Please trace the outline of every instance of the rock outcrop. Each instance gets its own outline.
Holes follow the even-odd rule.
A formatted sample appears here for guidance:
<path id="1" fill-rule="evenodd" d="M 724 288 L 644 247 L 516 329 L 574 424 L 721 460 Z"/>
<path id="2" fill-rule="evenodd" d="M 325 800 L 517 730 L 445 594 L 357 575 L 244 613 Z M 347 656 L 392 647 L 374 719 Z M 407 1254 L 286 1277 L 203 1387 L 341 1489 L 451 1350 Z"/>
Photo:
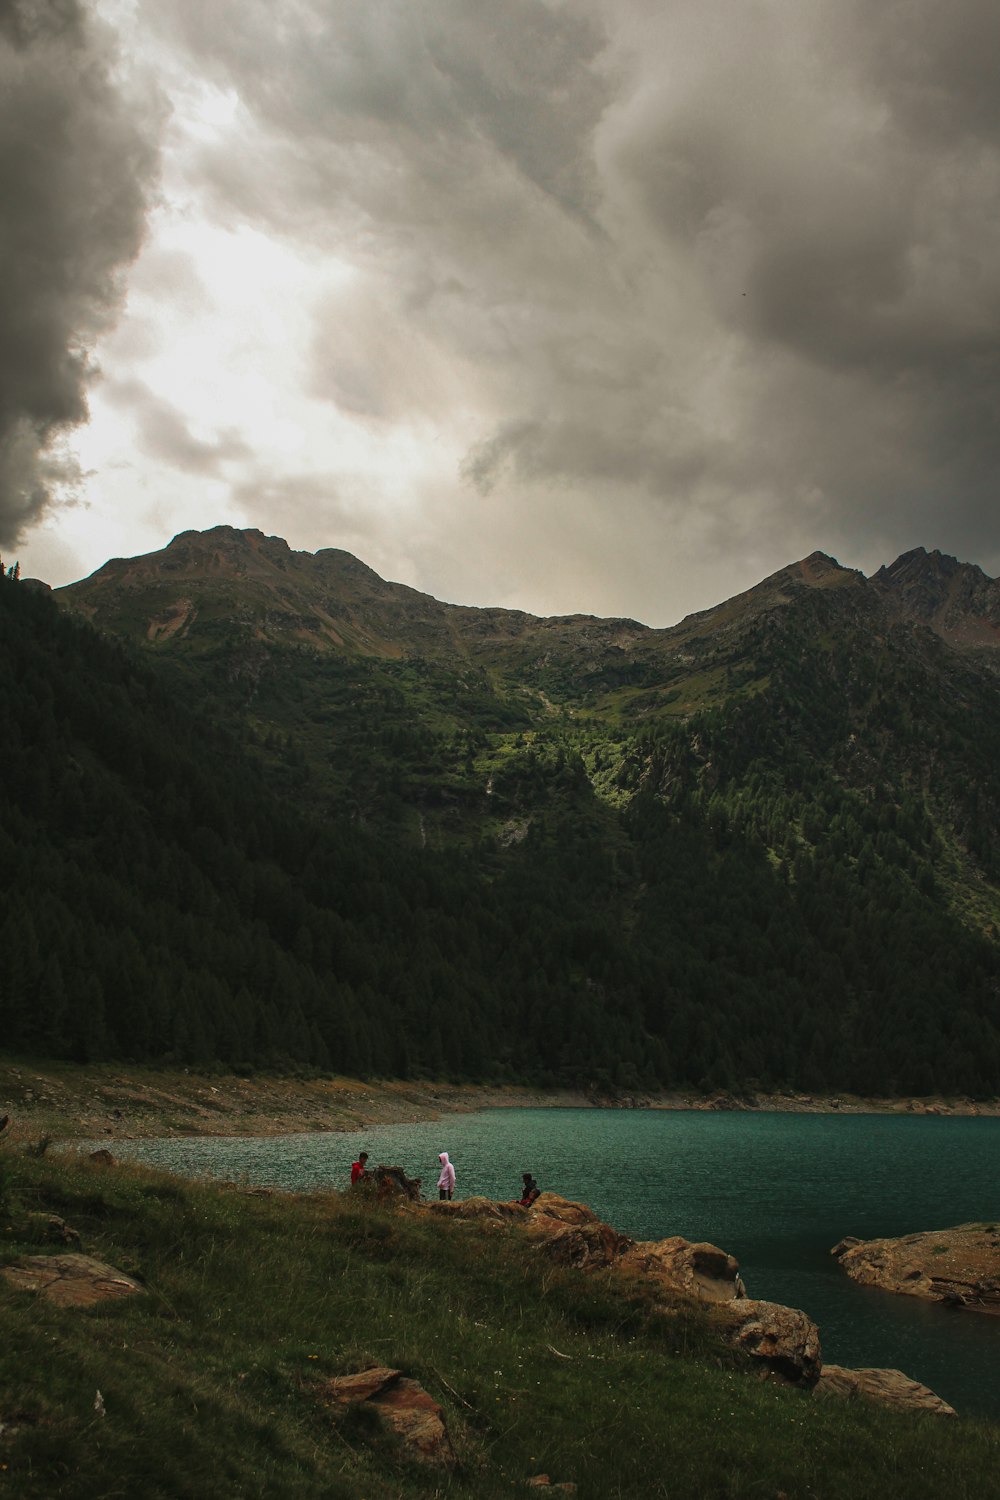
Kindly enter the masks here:
<path id="1" fill-rule="evenodd" d="M 631 1240 L 605 1223 L 588 1206 L 558 1197 L 555 1193 L 544 1192 L 528 1209 L 515 1209 L 524 1218 L 527 1233 L 545 1255 L 558 1263 L 588 1270 L 616 1264 L 633 1244 Z"/>
<path id="2" fill-rule="evenodd" d="M 539 1253 L 557 1263 L 587 1272 L 608 1267 L 652 1285 L 666 1307 L 685 1299 L 717 1308 L 723 1341 L 761 1362 L 766 1372 L 791 1383 L 811 1384 L 820 1372 L 820 1345 L 817 1327 L 803 1312 L 747 1298 L 736 1259 L 711 1243 L 692 1243 L 676 1235 L 659 1241 L 636 1242 L 607 1225 L 587 1206 L 546 1191 L 527 1209 L 478 1197 L 458 1202 L 427 1204 L 429 1211 L 463 1219 L 490 1219 L 520 1222 Z"/>
<path id="3" fill-rule="evenodd" d="M 718 1306 L 713 1315 L 727 1344 L 764 1363 L 769 1373 L 787 1383 L 798 1385 L 813 1385 L 819 1377 L 822 1367 L 820 1336 L 816 1325 L 804 1312 L 777 1304 L 748 1298 L 741 1298 Z"/>
<path id="4" fill-rule="evenodd" d="M 735 1258 L 708 1242 L 692 1243 L 679 1236 L 638 1243 L 605 1224 L 589 1206 L 545 1192 L 527 1210 L 512 1202 L 498 1202 L 482 1197 L 420 1205 L 426 1211 L 459 1219 L 492 1222 L 497 1229 L 519 1222 L 541 1255 L 585 1272 L 608 1268 L 649 1285 L 665 1307 L 675 1307 L 679 1301 L 692 1301 L 710 1308 L 722 1342 L 756 1361 L 763 1375 L 791 1385 L 818 1390 L 827 1372 L 830 1376 L 822 1390 L 823 1396 L 862 1397 L 908 1409 L 949 1414 L 953 1409 L 932 1392 L 899 1371 L 871 1370 L 852 1371 L 823 1365 L 819 1329 L 804 1311 L 748 1297 Z M 834 1253 L 846 1256 L 866 1247 L 854 1240 L 841 1242 Z"/>
<path id="5" fill-rule="evenodd" d="M 922 1232 L 901 1237 L 861 1241 L 848 1236 L 830 1251 L 855 1282 L 898 1293 L 946 1303 L 979 1312 L 1000 1314 L 1000 1224 L 969 1224 L 938 1231 Z"/>
<path id="6" fill-rule="evenodd" d="M 478 1219 L 494 1220 L 498 1222 L 523 1217 L 525 1211 L 516 1203 L 493 1200 L 480 1195 L 475 1195 L 467 1198 L 456 1200 L 433 1200 L 421 1204 L 422 1210 L 445 1217 L 465 1220 Z"/>
<path id="7" fill-rule="evenodd" d="M 144 1289 L 137 1281 L 111 1266 L 85 1255 L 72 1253 L 23 1257 L 0 1268 L 0 1274 L 17 1289 L 37 1293 L 60 1307 L 88 1307 L 105 1300 L 143 1293 Z"/>
<path id="8" fill-rule="evenodd" d="M 374 1367 L 362 1372 L 331 1378 L 319 1390 L 320 1399 L 331 1405 L 363 1405 L 376 1413 L 384 1427 L 402 1442 L 408 1455 L 419 1462 L 447 1468 L 454 1467 L 457 1460 L 444 1421 L 443 1410 L 417 1381 L 403 1375 L 401 1371 L 385 1367 Z"/>
<path id="9" fill-rule="evenodd" d="M 703 1302 L 717 1303 L 743 1299 L 746 1295 L 736 1259 L 707 1242 L 690 1243 L 677 1235 L 657 1242 L 639 1242 L 631 1246 L 621 1257 L 621 1265 L 655 1278 L 670 1288 Z"/>
<path id="10" fill-rule="evenodd" d="M 895 1369 L 865 1369 L 852 1370 L 833 1365 L 824 1365 L 813 1392 L 814 1396 L 821 1399 L 870 1399 L 899 1410 L 956 1416 L 954 1409 L 926 1387 Z"/>

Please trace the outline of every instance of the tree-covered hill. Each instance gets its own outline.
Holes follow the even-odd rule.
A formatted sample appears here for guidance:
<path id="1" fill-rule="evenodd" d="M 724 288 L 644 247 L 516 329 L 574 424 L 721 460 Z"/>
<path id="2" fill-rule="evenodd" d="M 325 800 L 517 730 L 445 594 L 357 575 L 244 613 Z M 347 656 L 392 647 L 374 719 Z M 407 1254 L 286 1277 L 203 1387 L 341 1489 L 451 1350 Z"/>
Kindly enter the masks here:
<path id="1" fill-rule="evenodd" d="M 993 1094 L 1000 1088 L 998 682 L 995 670 L 996 586 L 977 571 L 922 553 L 869 581 L 819 554 L 669 631 L 583 617 L 554 620 L 452 607 L 383 581 L 345 553 L 294 554 L 279 540 L 220 528 L 185 535 L 153 558 L 114 563 L 58 597 L 102 626 L 103 637 L 26 585 L 6 579 L 0 594 L 7 725 L 0 867 L 6 885 L 2 1033 L 23 1050 L 90 1056 L 310 1065 L 348 1072 L 517 1078 L 626 1088 L 685 1085 Z"/>

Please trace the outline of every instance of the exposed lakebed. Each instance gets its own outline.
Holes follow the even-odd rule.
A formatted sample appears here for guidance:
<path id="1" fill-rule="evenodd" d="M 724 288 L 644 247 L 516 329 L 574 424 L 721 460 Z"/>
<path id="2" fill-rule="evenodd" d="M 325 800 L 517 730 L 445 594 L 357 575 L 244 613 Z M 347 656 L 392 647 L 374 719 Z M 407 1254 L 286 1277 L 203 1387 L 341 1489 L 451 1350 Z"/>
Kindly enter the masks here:
<path id="1" fill-rule="evenodd" d="M 671 1234 L 712 1241 L 738 1258 L 749 1295 L 804 1309 L 820 1326 L 825 1361 L 844 1365 L 896 1367 L 929 1386 L 962 1413 L 1000 1418 L 1000 1321 L 854 1285 L 828 1252 L 845 1234 L 871 1239 L 1000 1218 L 1000 1119 L 914 1116 L 675 1112 L 650 1110 L 502 1109 L 410 1124 L 374 1127 L 362 1133 L 116 1142 L 114 1150 L 184 1174 L 206 1174 L 295 1190 L 345 1187 L 352 1158 L 364 1147 L 374 1162 L 396 1163 L 423 1179 L 425 1195 L 436 1196 L 437 1152 L 448 1149 L 457 1167 L 459 1196 L 514 1197 L 523 1170 L 532 1170 L 542 1187 L 589 1204 L 607 1222 L 637 1239 L 658 1239 Z"/>

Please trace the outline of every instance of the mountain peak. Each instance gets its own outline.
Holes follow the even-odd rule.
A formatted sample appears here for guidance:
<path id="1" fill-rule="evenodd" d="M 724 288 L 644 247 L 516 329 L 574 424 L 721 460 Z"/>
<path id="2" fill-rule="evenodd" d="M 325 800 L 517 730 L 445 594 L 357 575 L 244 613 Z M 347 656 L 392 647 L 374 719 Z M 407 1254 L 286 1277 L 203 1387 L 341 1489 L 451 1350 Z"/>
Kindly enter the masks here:
<path id="1" fill-rule="evenodd" d="M 937 549 L 928 550 L 922 547 L 916 547 L 902 554 L 888 567 L 884 566 L 873 576 L 891 580 L 919 577 L 936 577 L 949 578 L 964 569 L 985 576 L 979 568 L 974 565 L 960 563 L 956 558 Z"/>
<path id="2" fill-rule="evenodd" d="M 799 561 L 787 565 L 767 577 L 750 592 L 767 591 L 799 585 L 815 588 L 841 587 L 862 581 L 864 576 L 856 570 L 844 567 L 833 557 L 818 550 Z"/>
<path id="3" fill-rule="evenodd" d="M 928 626 L 949 643 L 961 647 L 1000 647 L 1000 581 L 989 578 L 978 565 L 964 563 L 936 549 L 931 551 L 919 547 L 910 550 L 872 576 L 871 583 L 887 604 L 906 620 Z"/>

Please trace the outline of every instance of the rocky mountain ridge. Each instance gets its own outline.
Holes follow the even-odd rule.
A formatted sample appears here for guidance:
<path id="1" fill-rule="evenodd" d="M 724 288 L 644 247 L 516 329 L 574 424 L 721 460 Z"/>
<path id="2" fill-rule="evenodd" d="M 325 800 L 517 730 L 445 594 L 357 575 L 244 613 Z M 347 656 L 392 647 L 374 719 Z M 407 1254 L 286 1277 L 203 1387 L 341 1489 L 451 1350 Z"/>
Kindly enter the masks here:
<path id="1" fill-rule="evenodd" d="M 837 776 L 877 781 L 876 766 L 899 747 L 898 724 L 1000 710 L 995 677 L 1000 655 L 1000 585 L 974 566 L 916 548 L 869 579 L 819 551 L 774 573 L 747 591 L 667 628 L 583 615 L 544 618 L 505 609 L 451 605 L 381 577 L 344 551 L 295 552 L 279 537 L 225 526 L 180 535 L 158 554 L 109 562 L 89 579 L 56 592 L 58 601 L 179 673 L 197 698 L 241 719 L 256 736 L 293 748 L 311 799 L 359 798 L 359 815 L 382 818 L 387 784 L 397 789 L 421 838 L 472 828 L 516 838 L 536 814 L 524 790 L 524 763 L 557 735 L 556 761 L 573 756 L 600 802 L 621 805 L 642 789 L 663 792 L 678 779 L 643 742 L 710 712 L 769 702 L 778 759 L 818 731 L 819 703 L 842 700 L 843 733 L 832 741 L 824 729 L 810 753 L 835 763 Z M 719 774 L 705 754 L 705 735 L 691 733 L 688 750 L 708 778 Z M 906 752 L 908 778 L 926 774 L 913 761 L 924 753 L 915 742 Z M 508 800 L 496 796 L 513 771 L 522 790 Z"/>
<path id="2" fill-rule="evenodd" d="M 351 554 L 331 547 L 312 553 L 293 551 L 282 538 L 221 525 L 205 532 L 182 532 L 162 551 L 133 559 L 112 559 L 89 578 L 56 591 L 62 601 L 104 627 L 140 637 L 152 645 L 196 636 L 210 621 L 228 615 L 234 624 L 251 627 L 257 638 L 298 641 L 319 651 L 395 657 L 424 655 L 471 658 L 528 641 L 543 653 L 575 644 L 588 653 L 663 654 L 684 644 L 721 636 L 795 600 L 803 590 L 843 590 L 857 607 L 883 612 L 886 620 L 925 625 L 956 648 L 1000 647 L 1000 585 L 975 566 L 918 547 L 868 578 L 821 552 L 784 567 L 741 594 L 665 628 L 652 628 L 634 620 L 580 615 L 541 617 L 514 610 L 446 604 L 407 586 L 386 581 Z"/>
<path id="3" fill-rule="evenodd" d="M 1000 644 L 1000 581 L 990 578 L 977 566 L 959 563 L 956 559 L 936 551 L 929 553 L 919 548 L 904 554 L 888 567 L 881 568 L 870 581 L 901 619 L 928 626 L 957 649 L 996 649 Z"/>

